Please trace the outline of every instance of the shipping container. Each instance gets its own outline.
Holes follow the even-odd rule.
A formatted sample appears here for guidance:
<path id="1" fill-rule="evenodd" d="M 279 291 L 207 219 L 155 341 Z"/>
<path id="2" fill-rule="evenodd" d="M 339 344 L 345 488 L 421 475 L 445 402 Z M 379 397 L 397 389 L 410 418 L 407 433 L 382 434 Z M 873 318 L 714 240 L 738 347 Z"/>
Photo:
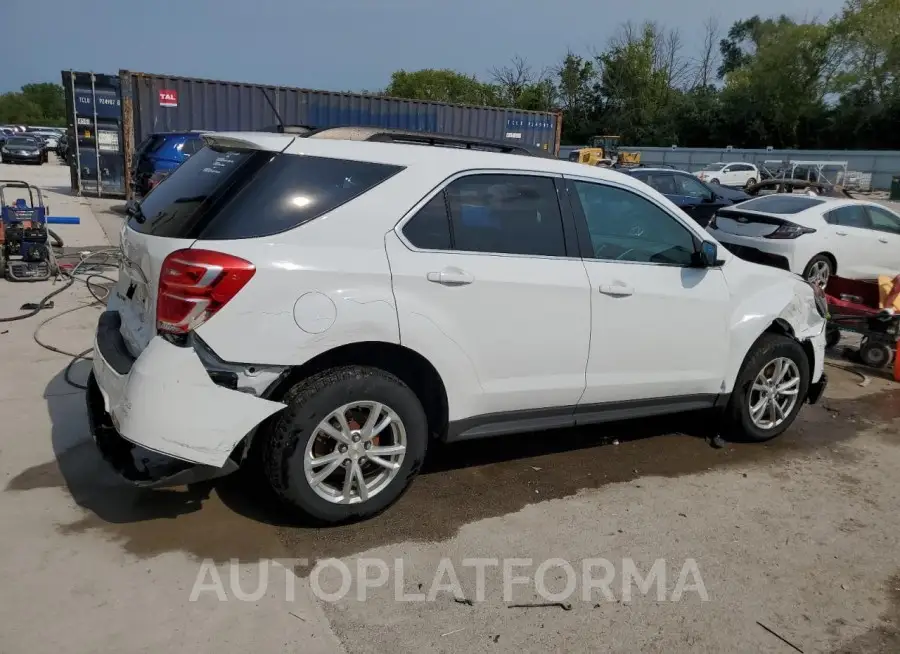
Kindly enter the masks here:
<path id="1" fill-rule="evenodd" d="M 561 114 L 399 99 L 386 97 L 158 75 L 120 70 L 124 122 L 123 128 L 126 168 L 126 183 L 130 185 L 130 172 L 135 146 L 152 133 L 184 130 L 251 131 L 262 130 L 278 124 L 310 126 L 320 128 L 340 126 L 363 126 L 405 129 L 493 139 L 537 147 L 554 153 L 558 152 L 561 123 Z"/>
<path id="2" fill-rule="evenodd" d="M 66 160 L 70 168 L 72 191 L 79 195 L 110 196 L 124 196 L 126 191 L 124 147 L 122 129 L 121 91 L 118 76 L 88 72 L 61 71 L 62 81 L 65 97 L 69 151 Z"/>

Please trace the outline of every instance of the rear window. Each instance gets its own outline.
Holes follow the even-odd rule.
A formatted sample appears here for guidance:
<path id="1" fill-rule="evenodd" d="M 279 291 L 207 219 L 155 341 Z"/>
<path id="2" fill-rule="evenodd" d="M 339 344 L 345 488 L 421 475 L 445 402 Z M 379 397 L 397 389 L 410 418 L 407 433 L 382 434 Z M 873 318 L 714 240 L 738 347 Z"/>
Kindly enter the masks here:
<path id="1" fill-rule="evenodd" d="M 152 153 L 159 149 L 163 143 L 165 139 L 162 135 L 152 135 L 147 138 L 137 147 L 136 151 L 138 155 Z"/>
<path id="2" fill-rule="evenodd" d="M 777 214 L 795 214 L 815 206 L 823 203 L 825 201 L 808 196 L 781 194 L 774 194 L 749 200 L 741 204 L 741 209 Z"/>
<path id="3" fill-rule="evenodd" d="M 188 159 L 143 199 L 140 205 L 141 214 L 130 218 L 129 225 L 138 232 L 164 237 L 212 240 L 262 237 L 286 231 L 324 214 L 364 193 L 400 171 L 402 167 L 375 163 L 307 156 L 277 154 L 265 151 L 204 147 Z"/>

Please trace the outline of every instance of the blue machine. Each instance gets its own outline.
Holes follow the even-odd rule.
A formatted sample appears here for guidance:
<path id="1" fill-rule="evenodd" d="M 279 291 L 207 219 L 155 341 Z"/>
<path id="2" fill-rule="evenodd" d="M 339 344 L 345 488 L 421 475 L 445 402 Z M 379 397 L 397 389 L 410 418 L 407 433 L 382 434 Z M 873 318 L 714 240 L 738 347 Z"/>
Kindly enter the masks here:
<path id="1" fill-rule="evenodd" d="M 40 189 L 21 181 L 0 180 L 0 275 L 11 281 L 42 281 L 50 278 L 52 271 L 47 212 Z"/>

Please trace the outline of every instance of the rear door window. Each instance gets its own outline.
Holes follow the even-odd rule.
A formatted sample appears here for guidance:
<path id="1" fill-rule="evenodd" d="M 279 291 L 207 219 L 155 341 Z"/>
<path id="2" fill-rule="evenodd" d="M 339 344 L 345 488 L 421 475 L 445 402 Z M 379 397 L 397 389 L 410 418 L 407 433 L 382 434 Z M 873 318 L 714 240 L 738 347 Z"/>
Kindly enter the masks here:
<path id="1" fill-rule="evenodd" d="M 900 234 L 900 219 L 889 211 L 878 207 L 868 206 L 866 209 L 871 220 L 871 228 L 877 231 L 881 231 L 894 234 Z"/>
<path id="2" fill-rule="evenodd" d="M 555 184 L 553 178 L 525 175 L 486 174 L 466 176 L 453 181 L 446 189 L 451 218 L 453 249 L 458 251 L 545 256 L 566 256 L 564 232 Z"/>
<path id="3" fill-rule="evenodd" d="M 210 240 L 251 238 L 271 235 L 289 230 L 337 208 L 399 172 L 402 167 L 366 162 L 306 156 L 286 155 L 265 151 L 205 147 L 189 158 L 161 184 L 141 202 L 141 215 L 132 217 L 129 224 L 137 231 L 158 236 Z"/>
<path id="4" fill-rule="evenodd" d="M 826 214 L 826 220 L 828 223 L 840 226 L 860 228 L 867 228 L 871 227 L 871 222 L 863 206 L 859 205 L 850 205 L 832 210 Z"/>
<path id="5" fill-rule="evenodd" d="M 452 243 L 450 227 L 450 220 L 445 197 L 445 192 L 441 191 L 416 213 L 406 224 L 402 230 L 403 234 L 414 247 L 429 250 L 452 250 Z"/>

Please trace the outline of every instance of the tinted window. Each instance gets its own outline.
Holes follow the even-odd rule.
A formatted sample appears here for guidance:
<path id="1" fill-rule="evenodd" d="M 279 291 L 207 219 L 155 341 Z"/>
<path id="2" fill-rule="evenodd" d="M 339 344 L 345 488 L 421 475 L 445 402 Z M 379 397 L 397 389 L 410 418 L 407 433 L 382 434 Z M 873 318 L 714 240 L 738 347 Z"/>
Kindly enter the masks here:
<path id="1" fill-rule="evenodd" d="M 182 147 L 182 153 L 188 155 L 193 155 L 203 147 L 204 143 L 201 139 L 197 138 L 192 138 L 185 141 Z"/>
<path id="2" fill-rule="evenodd" d="M 138 149 L 141 154 L 149 154 L 158 151 L 165 141 L 165 137 L 158 135 L 153 135 L 144 141 L 143 147 Z"/>
<path id="3" fill-rule="evenodd" d="M 35 145 L 35 141 L 31 139 L 27 138 L 19 137 L 11 137 L 6 140 L 6 145 L 12 147 L 22 146 L 26 146 L 31 147 Z"/>
<path id="4" fill-rule="evenodd" d="M 867 210 L 871 220 L 871 227 L 876 230 L 895 234 L 900 233 L 900 219 L 890 212 L 879 207 L 868 206 Z"/>
<path id="5" fill-rule="evenodd" d="M 850 227 L 867 228 L 871 225 L 869 218 L 862 205 L 851 205 L 832 210 L 826 214 L 826 220 L 831 224 Z"/>
<path id="6" fill-rule="evenodd" d="M 446 189 L 452 219 L 453 249 L 461 251 L 531 255 L 562 256 L 566 254 L 561 216 L 554 182 L 551 178 L 513 175 L 475 175 L 454 180 Z"/>
<path id="7" fill-rule="evenodd" d="M 583 209 L 596 259 L 606 260 L 669 264 L 686 266 L 692 263 L 694 249 L 694 238 L 691 232 L 674 218 L 650 201 L 629 191 L 605 185 L 580 182 L 574 182 Z"/>
<path id="8" fill-rule="evenodd" d="M 648 172 L 637 177 L 639 179 L 661 193 L 669 195 L 673 195 L 677 194 L 675 179 L 673 173 L 657 172 Z"/>
<path id="9" fill-rule="evenodd" d="M 825 201 L 808 196 L 781 194 L 774 194 L 749 200 L 749 201 L 742 203 L 742 209 L 777 214 L 795 214 L 815 206 L 823 203 Z"/>
<path id="10" fill-rule="evenodd" d="M 706 198 L 712 195 L 706 186 L 698 180 L 692 176 L 686 175 L 674 175 L 675 185 L 677 194 L 697 198 Z"/>
<path id="11" fill-rule="evenodd" d="M 402 231 L 411 244 L 420 249 L 447 250 L 452 248 L 449 217 L 443 190 L 417 212 L 415 216 L 407 222 Z"/>
<path id="12" fill-rule="evenodd" d="M 368 190 L 399 171 L 401 167 L 337 159 L 278 154 L 262 151 L 205 147 L 178 167 L 171 175 L 141 202 L 141 220 L 133 216 L 128 223 L 136 230 L 158 236 L 207 239 L 233 239 L 265 236 L 289 230 L 334 209 Z"/>

